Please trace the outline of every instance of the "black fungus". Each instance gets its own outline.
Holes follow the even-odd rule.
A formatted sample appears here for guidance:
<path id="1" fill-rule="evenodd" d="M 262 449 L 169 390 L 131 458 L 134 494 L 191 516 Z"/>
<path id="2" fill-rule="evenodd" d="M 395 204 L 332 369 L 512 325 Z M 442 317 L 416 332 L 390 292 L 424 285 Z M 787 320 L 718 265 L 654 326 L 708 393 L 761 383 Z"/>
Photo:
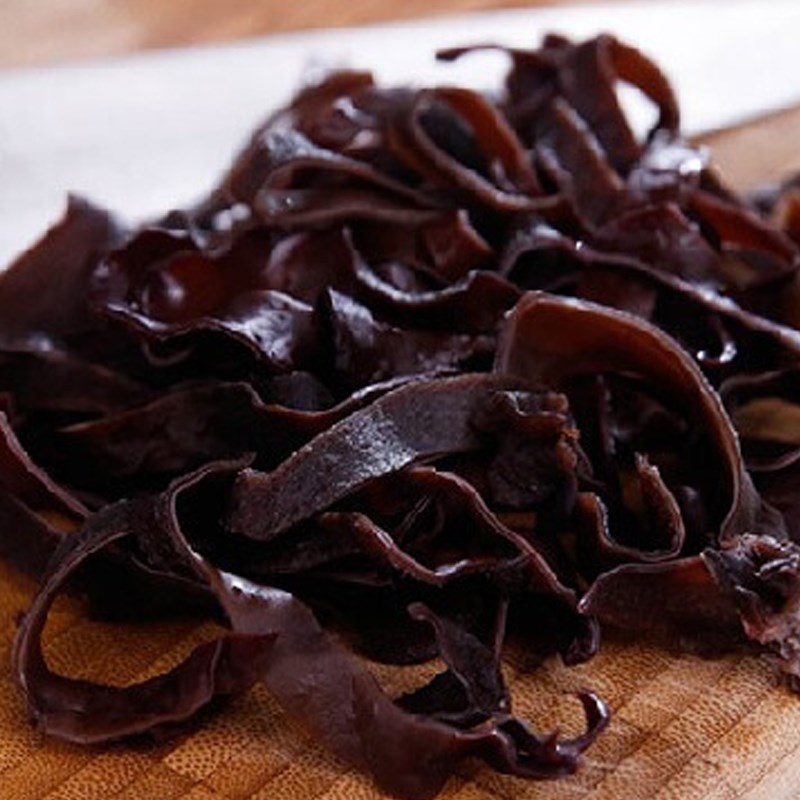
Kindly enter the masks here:
<path id="1" fill-rule="evenodd" d="M 262 682 L 284 709 L 336 753 L 400 798 L 432 798 L 464 758 L 477 757 L 496 770 L 534 779 L 566 776 L 609 721 L 609 710 L 591 691 L 581 692 L 586 732 L 570 740 L 540 732 L 515 715 L 501 664 L 507 632 L 572 663 L 592 657 L 603 633 L 616 629 L 704 652 L 747 646 L 769 653 L 794 687 L 800 686 L 798 599 L 800 595 L 800 287 L 800 199 L 796 178 L 747 200 L 723 188 L 703 152 L 681 139 L 676 99 L 660 70 L 640 52 L 606 35 L 577 44 L 549 35 L 538 50 L 501 49 L 511 61 L 504 89 L 488 97 L 464 88 L 381 89 L 366 72 L 337 72 L 303 91 L 257 130 L 214 190 L 198 204 L 132 230 L 88 202 L 72 198 L 63 219 L 0 277 L 0 554 L 43 580 L 16 636 L 14 668 L 32 717 L 45 732 L 72 742 L 94 743 L 177 730 L 214 699 Z M 96 613 L 133 617 L 203 609 L 229 629 L 168 672 L 132 687 L 109 687 L 53 673 L 42 655 L 41 634 L 56 594 L 66 589 L 87 592 Z M 393 698 L 379 684 L 363 657 L 402 666 L 439 658 L 440 672 L 413 692 Z M 657 123 L 640 142 L 617 99 L 620 83 L 633 85 L 657 107 Z M 444 61 L 467 56 L 474 47 L 440 53 Z"/>

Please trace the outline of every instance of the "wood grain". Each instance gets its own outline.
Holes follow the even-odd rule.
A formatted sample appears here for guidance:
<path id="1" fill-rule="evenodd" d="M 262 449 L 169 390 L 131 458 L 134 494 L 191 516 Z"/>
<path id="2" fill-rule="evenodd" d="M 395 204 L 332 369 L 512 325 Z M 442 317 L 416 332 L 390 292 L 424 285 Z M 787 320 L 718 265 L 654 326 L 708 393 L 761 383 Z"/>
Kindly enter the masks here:
<path id="1" fill-rule="evenodd" d="M 506 669 L 518 712 L 546 730 L 561 724 L 569 733 L 577 723 L 576 703 L 569 694 L 582 685 L 593 685 L 608 701 L 616 712 L 612 726 L 591 751 L 582 770 L 574 777 L 553 783 L 524 782 L 469 765 L 447 786 L 441 800 L 652 800 L 744 800 L 763 800 L 794 797 L 800 764 L 794 754 L 800 739 L 800 701 L 775 685 L 768 666 L 755 658 L 730 657 L 714 660 L 669 654 L 658 648 L 610 642 L 590 664 L 567 669 L 555 659 L 534 670 L 520 652 L 512 652 Z M 380 800 L 381 796 L 366 779 L 343 766 L 293 728 L 263 690 L 258 687 L 206 721 L 195 733 L 160 746 L 143 744 L 84 749 L 48 741 L 27 724 L 21 699 L 8 674 L 7 664 L 16 613 L 23 608 L 33 588 L 32 583 L 0 563 L 0 797 L 18 800 L 102 800 L 113 797 L 147 800 L 182 798 L 186 800 Z M 176 662 L 207 634 L 207 629 L 179 624 L 108 626 L 87 620 L 78 601 L 62 601 L 51 615 L 46 648 L 49 661 L 61 672 L 121 684 L 142 680 Z M 396 691 L 408 686 L 408 673 L 380 667 L 381 681 Z"/>
<path id="2" fill-rule="evenodd" d="M 708 133 L 698 138 L 699 142 L 709 146 L 717 163 L 731 185 L 741 189 L 751 188 L 757 185 L 778 180 L 783 176 L 800 171 L 800 108 L 792 108 L 773 113 L 728 129 Z"/>
<path id="3" fill-rule="evenodd" d="M 334 27 L 494 8 L 564 4 L 563 0 L 0 0 L 0 67 L 51 64 L 153 48 L 226 41 L 269 33 L 321 27 Z"/>

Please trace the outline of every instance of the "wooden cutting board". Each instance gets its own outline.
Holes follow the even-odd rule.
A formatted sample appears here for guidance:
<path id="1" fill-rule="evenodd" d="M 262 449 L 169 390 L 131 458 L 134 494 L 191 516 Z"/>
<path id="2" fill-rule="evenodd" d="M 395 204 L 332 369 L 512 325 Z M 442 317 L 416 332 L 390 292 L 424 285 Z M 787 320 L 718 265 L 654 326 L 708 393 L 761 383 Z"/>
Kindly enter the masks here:
<path id="1" fill-rule="evenodd" d="M 779 800 L 800 797 L 800 699 L 777 685 L 768 665 L 756 657 L 729 656 L 715 661 L 672 654 L 656 647 L 609 642 L 590 664 L 568 669 L 554 659 L 537 668 L 518 653 L 512 656 L 506 670 L 517 711 L 545 730 L 560 724 L 568 731 L 577 724 L 576 702 L 568 692 L 583 685 L 593 687 L 609 702 L 615 714 L 611 726 L 587 755 L 584 768 L 572 779 L 539 783 L 499 776 L 476 765 L 467 765 L 442 794 L 443 800 L 540 800 L 745 800 Z M 381 797 L 367 779 L 347 769 L 294 729 L 260 686 L 205 720 L 196 732 L 165 744 L 77 748 L 46 739 L 28 724 L 23 703 L 9 673 L 8 659 L 17 613 L 25 607 L 35 585 L 0 563 L 0 799 L 105 800 L 112 797 L 139 800 L 258 798 L 275 800 L 369 800 Z M 64 600 L 51 613 L 46 651 L 54 667 L 70 674 L 122 684 L 140 680 L 171 666 L 210 631 L 186 623 L 110 626 L 86 620 L 79 602 Z M 757 123 L 706 137 L 706 142 L 716 147 L 723 170 L 740 187 L 800 166 L 800 110 L 780 113 Z M 389 687 L 400 689 L 410 678 L 393 670 L 379 671 Z"/>

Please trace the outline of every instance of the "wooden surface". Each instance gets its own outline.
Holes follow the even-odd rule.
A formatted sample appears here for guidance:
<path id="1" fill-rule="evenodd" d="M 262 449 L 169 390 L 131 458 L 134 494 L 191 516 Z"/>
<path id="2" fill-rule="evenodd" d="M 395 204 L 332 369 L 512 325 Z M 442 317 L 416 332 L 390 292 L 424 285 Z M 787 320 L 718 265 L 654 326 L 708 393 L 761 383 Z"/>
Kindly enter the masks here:
<path id="1" fill-rule="evenodd" d="M 0 67 L 56 63 L 152 48 L 231 40 L 275 32 L 350 25 L 485 9 L 528 6 L 557 5 L 566 0 L 0 0 Z"/>
<path id="2" fill-rule="evenodd" d="M 698 139 L 711 147 L 714 158 L 722 168 L 729 183 L 744 189 L 779 180 L 783 176 L 800 171 L 800 106 L 769 114 L 759 119 L 721 131 L 710 132 Z"/>
<path id="3" fill-rule="evenodd" d="M 733 656 L 714 661 L 674 655 L 657 648 L 609 642 L 591 664 L 568 670 L 554 660 L 534 670 L 520 654 L 512 654 L 507 672 L 517 710 L 543 730 L 562 724 L 569 730 L 576 720 L 575 703 L 567 693 L 580 686 L 593 686 L 613 707 L 614 723 L 588 755 L 584 769 L 575 777 L 552 783 L 523 782 L 468 765 L 447 787 L 442 800 L 789 800 L 800 795 L 800 700 L 775 684 L 770 668 L 758 659 Z M 194 734 L 160 745 L 77 748 L 47 740 L 28 725 L 20 697 L 8 674 L 8 657 L 16 614 L 27 605 L 33 583 L 0 564 L 0 797 L 15 800 L 105 800 L 112 797 L 138 800 L 263 798 L 267 800 L 376 800 L 380 797 L 367 780 L 343 767 L 291 726 L 260 687 L 210 718 Z M 191 25 L 186 23 L 190 1 L 125 0 L 103 5 L 86 0 L 6 0 L 0 21 L 0 61 L 6 64 L 56 60 L 179 42 L 218 39 L 288 27 L 373 20 L 395 14 L 401 7 L 383 0 L 346 4 L 307 0 L 301 3 L 255 4 L 229 0 L 224 24 L 220 4 L 191 0 Z M 174 663 L 208 632 L 182 624 L 112 627 L 87 621 L 78 602 L 64 601 L 51 614 L 46 648 L 53 667 L 68 673 L 122 684 L 140 680 Z M 724 172 L 741 186 L 777 176 L 784 168 L 800 166 L 800 112 L 787 112 L 738 129 L 705 138 L 717 150 Z M 415 0 L 402 6 L 404 14 L 491 6 L 494 0 Z M 381 670 L 388 685 L 399 689 L 408 678 L 392 670 Z"/>
<path id="4" fill-rule="evenodd" d="M 534 670 L 520 653 L 512 654 L 506 669 L 517 711 L 545 730 L 560 724 L 569 732 L 576 722 L 575 703 L 568 693 L 587 684 L 599 691 L 614 709 L 614 722 L 590 752 L 577 776 L 555 782 L 537 783 L 497 775 L 473 765 L 465 767 L 441 795 L 442 800 L 789 800 L 797 797 L 800 735 L 800 700 L 775 684 L 769 667 L 758 659 L 733 656 L 716 660 L 671 655 L 658 648 L 609 642 L 590 664 L 568 670 L 555 659 Z M 0 797 L 12 800 L 169 800 L 176 797 L 185 800 L 380 800 L 381 796 L 364 777 L 352 772 L 294 730 L 260 686 L 209 718 L 195 733 L 159 746 L 143 744 L 80 748 L 48 740 L 28 725 L 21 700 L 6 668 L 15 618 L 33 589 L 32 583 L 0 564 Z M 208 633 L 182 624 L 112 627 L 86 620 L 77 601 L 61 602 L 51 615 L 47 636 L 47 656 L 54 668 L 75 675 L 121 684 L 142 680 L 176 662 Z M 405 675 L 384 668 L 378 673 L 395 690 L 409 686 Z"/>

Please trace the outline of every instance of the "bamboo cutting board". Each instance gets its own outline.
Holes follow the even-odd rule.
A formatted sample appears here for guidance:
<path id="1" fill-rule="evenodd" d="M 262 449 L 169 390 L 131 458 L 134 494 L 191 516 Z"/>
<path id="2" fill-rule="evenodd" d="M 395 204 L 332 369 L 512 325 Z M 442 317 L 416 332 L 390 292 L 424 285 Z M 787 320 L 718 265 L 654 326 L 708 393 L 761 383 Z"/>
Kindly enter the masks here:
<path id="1" fill-rule="evenodd" d="M 544 730 L 561 724 L 567 732 L 578 723 L 576 704 L 568 692 L 582 686 L 594 687 L 610 704 L 614 713 L 612 725 L 589 752 L 583 769 L 574 777 L 554 782 L 529 782 L 497 775 L 476 765 L 467 765 L 442 793 L 442 800 L 777 800 L 800 797 L 800 699 L 776 684 L 769 666 L 756 657 L 729 656 L 715 661 L 672 654 L 653 646 L 608 642 L 592 663 L 568 670 L 555 659 L 536 667 L 518 652 L 511 655 L 506 671 L 518 712 Z M 22 701 L 9 675 L 8 659 L 17 613 L 24 608 L 34 588 L 33 582 L 0 563 L 0 799 L 101 800 L 239 799 L 288 800 L 376 800 L 381 797 L 368 780 L 343 766 L 293 728 L 260 686 L 206 719 L 197 731 L 167 743 L 78 748 L 45 739 L 28 724 Z M 75 675 L 121 684 L 139 681 L 175 663 L 210 632 L 207 627 L 181 623 L 110 626 L 87 620 L 78 601 L 62 600 L 52 612 L 46 637 L 48 658 L 56 669 Z M 712 146 L 716 143 L 726 171 L 740 185 L 800 162 L 800 111 L 790 111 L 741 128 L 706 137 Z M 408 675 L 384 668 L 378 672 L 389 687 L 399 690 L 407 685 Z"/>

